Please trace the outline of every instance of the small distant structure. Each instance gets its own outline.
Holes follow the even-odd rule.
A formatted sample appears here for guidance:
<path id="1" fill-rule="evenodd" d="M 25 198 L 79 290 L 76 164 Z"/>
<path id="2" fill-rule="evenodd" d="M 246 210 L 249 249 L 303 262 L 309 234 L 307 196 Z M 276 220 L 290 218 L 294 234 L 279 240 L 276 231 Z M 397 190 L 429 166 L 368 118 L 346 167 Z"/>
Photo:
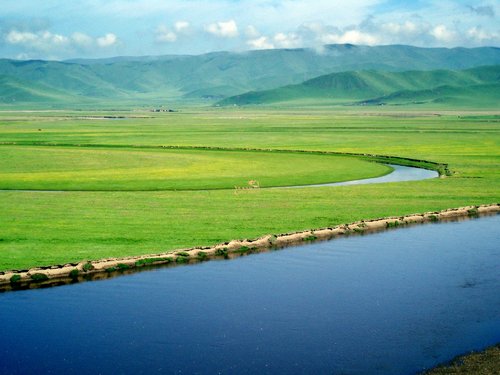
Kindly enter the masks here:
<path id="1" fill-rule="evenodd" d="M 151 109 L 150 112 L 157 112 L 155 113 L 164 112 L 170 112 L 168 113 L 179 112 L 176 110 L 172 109 L 156 108 L 155 109 Z"/>

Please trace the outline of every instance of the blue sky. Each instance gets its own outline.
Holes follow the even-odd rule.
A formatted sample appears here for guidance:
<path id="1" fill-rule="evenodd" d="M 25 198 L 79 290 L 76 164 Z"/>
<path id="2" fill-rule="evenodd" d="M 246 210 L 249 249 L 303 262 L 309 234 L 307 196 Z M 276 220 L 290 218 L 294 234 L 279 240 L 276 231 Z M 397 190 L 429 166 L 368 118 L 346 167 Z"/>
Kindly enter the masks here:
<path id="1" fill-rule="evenodd" d="M 388 0 L 192 0 L 0 0 L 0 57 L 24 59 L 39 58 L 45 59 L 90 58 L 127 55 L 196 54 L 221 50 L 240 51 L 259 49 L 308 47 L 320 49 L 323 44 L 348 43 L 369 45 L 392 44 L 407 44 L 426 47 L 453 47 L 500 46 L 500 0 L 482 1 L 417 0 L 413 1 Z"/>

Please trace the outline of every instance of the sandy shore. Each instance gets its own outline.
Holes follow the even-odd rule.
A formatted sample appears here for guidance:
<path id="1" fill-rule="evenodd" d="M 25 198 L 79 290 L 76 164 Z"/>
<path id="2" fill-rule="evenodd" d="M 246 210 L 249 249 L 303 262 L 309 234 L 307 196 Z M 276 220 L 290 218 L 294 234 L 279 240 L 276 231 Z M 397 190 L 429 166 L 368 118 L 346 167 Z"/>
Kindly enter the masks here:
<path id="1" fill-rule="evenodd" d="M 435 222 L 443 220 L 500 212 L 500 203 L 486 205 L 470 206 L 396 217 L 390 217 L 356 222 L 331 227 L 274 235 L 268 235 L 255 239 L 234 240 L 208 247 L 199 247 L 175 250 L 162 253 L 120 258 L 112 258 L 96 260 L 86 260 L 76 263 L 33 268 L 28 270 L 13 270 L 0 272 L 0 291 L 4 291 L 65 284 L 85 279 L 98 279 L 107 278 L 111 273 L 122 272 L 147 266 L 174 263 L 178 264 L 198 260 L 206 260 L 211 258 L 226 257 L 237 254 L 296 245 L 319 240 L 328 240 L 340 236 L 357 233 L 371 232 L 394 228 L 416 223 Z"/>

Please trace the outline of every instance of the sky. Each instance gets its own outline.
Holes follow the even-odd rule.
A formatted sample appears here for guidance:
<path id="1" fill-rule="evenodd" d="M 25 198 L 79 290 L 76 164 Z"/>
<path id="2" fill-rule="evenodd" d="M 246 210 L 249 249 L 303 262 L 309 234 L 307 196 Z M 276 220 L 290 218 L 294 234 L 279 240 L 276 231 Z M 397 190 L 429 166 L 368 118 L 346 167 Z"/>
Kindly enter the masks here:
<path id="1" fill-rule="evenodd" d="M 500 0 L 475 1 L 423 0 L 405 1 L 395 0 L 142 0 L 0 0 L 0 58 L 61 60 L 73 58 L 100 58 L 104 57 L 182 54 L 199 54 L 217 51 L 242 51 L 258 49 L 291 48 L 307 47 L 320 50 L 324 44 L 346 43 L 368 45 L 405 44 L 423 47 L 457 47 L 500 46 Z"/>

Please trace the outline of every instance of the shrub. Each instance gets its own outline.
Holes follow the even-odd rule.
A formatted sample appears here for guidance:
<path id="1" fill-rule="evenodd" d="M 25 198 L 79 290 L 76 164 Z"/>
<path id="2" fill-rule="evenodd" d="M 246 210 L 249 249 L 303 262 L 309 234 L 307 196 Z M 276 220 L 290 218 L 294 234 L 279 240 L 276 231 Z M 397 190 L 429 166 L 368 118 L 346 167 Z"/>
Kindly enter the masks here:
<path id="1" fill-rule="evenodd" d="M 21 275 L 17 274 L 13 274 L 15 275 L 11 276 L 10 281 L 12 283 L 18 283 L 21 279 Z"/>
<path id="2" fill-rule="evenodd" d="M 206 253 L 202 251 L 200 251 L 199 253 L 198 251 L 197 258 L 198 260 L 203 261 L 207 260 L 208 257 Z"/>
<path id="3" fill-rule="evenodd" d="M 117 269 L 122 271 L 125 270 L 130 269 L 130 266 L 126 264 L 120 263 L 118 264 L 117 265 Z"/>
<path id="4" fill-rule="evenodd" d="M 85 263 L 82 267 L 82 270 L 85 272 L 87 272 L 93 269 L 94 269 L 94 267 L 91 262 L 89 262 Z"/>
<path id="5" fill-rule="evenodd" d="M 398 227 L 400 224 L 401 223 L 397 220 L 392 222 L 387 222 L 386 225 L 387 228 L 391 228 Z"/>
<path id="6" fill-rule="evenodd" d="M 222 256 L 227 257 L 228 255 L 228 249 L 226 248 L 222 248 L 224 249 L 217 249 L 215 253 L 216 256 Z"/>
<path id="7" fill-rule="evenodd" d="M 317 239 L 317 236 L 316 236 L 312 234 L 308 236 L 303 238 L 303 241 L 313 241 Z"/>
<path id="8" fill-rule="evenodd" d="M 468 216 L 478 216 L 479 212 L 477 208 L 472 208 L 467 210 L 468 214 Z"/>
<path id="9" fill-rule="evenodd" d="M 242 246 L 235 252 L 242 253 L 246 253 L 250 251 L 250 248 L 246 246 Z"/>
<path id="10" fill-rule="evenodd" d="M 225 260 L 226 259 L 229 259 L 229 253 L 227 248 L 222 248 L 224 249 L 217 249 L 215 253 L 216 256 L 223 256 Z"/>
<path id="11" fill-rule="evenodd" d="M 47 275 L 42 273 L 36 273 L 32 275 L 31 274 L 31 279 L 36 282 L 40 282 L 45 281 L 49 279 Z"/>
<path id="12" fill-rule="evenodd" d="M 185 256 L 179 256 L 176 258 L 176 262 L 179 263 L 185 263 L 189 262 L 189 257 Z"/>
<path id="13" fill-rule="evenodd" d="M 156 262 L 164 262 L 169 263 L 173 260 L 172 259 L 171 257 L 158 257 L 154 258 L 148 258 L 137 260 L 134 265 L 138 267 L 152 264 Z"/>
<path id="14" fill-rule="evenodd" d="M 78 269 L 74 269 L 70 271 L 69 275 L 72 279 L 76 279 L 77 278 L 79 274 L 79 270 Z"/>

